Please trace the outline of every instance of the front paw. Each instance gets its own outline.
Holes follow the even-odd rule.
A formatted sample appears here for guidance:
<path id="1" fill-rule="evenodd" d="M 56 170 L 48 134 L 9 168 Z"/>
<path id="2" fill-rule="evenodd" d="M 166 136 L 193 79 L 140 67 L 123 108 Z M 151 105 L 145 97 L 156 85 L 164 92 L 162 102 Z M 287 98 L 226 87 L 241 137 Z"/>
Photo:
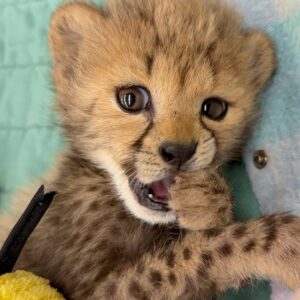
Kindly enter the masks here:
<path id="1" fill-rule="evenodd" d="M 277 216 L 270 216 L 266 218 L 264 222 L 265 242 L 263 248 L 265 252 L 270 254 L 272 259 L 269 264 L 269 268 L 275 265 L 277 274 L 274 275 L 283 282 L 286 286 L 292 290 L 300 289 L 300 218 L 294 216 L 281 214 Z"/>
<path id="2" fill-rule="evenodd" d="M 225 225 L 231 222 L 232 216 L 232 203 L 228 187 L 225 182 L 217 172 L 211 172 L 207 171 L 183 173 L 176 177 L 176 184 L 173 185 L 170 190 L 171 198 L 169 206 L 176 214 L 178 219 L 179 225 L 183 228 L 191 230 L 200 230 Z"/>

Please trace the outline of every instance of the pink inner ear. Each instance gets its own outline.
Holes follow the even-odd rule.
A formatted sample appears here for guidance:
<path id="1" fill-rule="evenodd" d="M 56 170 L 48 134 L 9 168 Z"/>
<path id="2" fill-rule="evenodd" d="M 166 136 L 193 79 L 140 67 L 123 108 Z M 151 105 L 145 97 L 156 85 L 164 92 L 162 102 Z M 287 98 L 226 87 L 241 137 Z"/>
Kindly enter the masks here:
<path id="1" fill-rule="evenodd" d="M 57 32 L 61 37 L 64 41 L 66 45 L 70 47 L 75 46 L 77 46 L 79 42 L 80 43 L 83 38 L 81 34 L 73 28 L 70 25 L 66 19 L 67 18 L 64 18 L 58 23 L 57 28 Z"/>

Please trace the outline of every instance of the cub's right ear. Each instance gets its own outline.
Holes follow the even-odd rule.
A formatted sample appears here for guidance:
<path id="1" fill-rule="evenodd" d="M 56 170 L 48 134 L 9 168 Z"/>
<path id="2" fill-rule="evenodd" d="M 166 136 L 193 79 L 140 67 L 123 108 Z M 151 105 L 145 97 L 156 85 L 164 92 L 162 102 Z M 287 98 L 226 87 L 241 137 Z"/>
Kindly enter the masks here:
<path id="1" fill-rule="evenodd" d="M 78 3 L 70 3 L 63 5 L 57 9 L 52 18 L 50 23 L 49 40 L 49 46 L 55 63 L 61 63 L 65 64 L 76 57 L 79 52 L 81 44 L 85 42 L 91 36 L 95 33 L 97 28 L 101 27 L 99 23 L 101 22 L 101 16 L 97 7 L 83 3 Z"/>
<path id="2" fill-rule="evenodd" d="M 276 67 L 276 63 L 275 46 L 273 42 L 267 34 L 261 31 L 257 30 L 251 30 L 244 33 L 244 40 L 247 54 L 248 64 L 248 69 L 250 78 L 253 88 L 257 92 L 259 92 L 270 78 L 274 71 Z"/>

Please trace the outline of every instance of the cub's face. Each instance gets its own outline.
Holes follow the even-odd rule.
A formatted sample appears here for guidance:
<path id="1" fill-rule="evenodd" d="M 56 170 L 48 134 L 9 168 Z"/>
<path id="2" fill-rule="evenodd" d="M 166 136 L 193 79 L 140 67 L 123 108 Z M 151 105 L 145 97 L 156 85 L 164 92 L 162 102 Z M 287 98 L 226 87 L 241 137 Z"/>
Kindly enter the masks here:
<path id="1" fill-rule="evenodd" d="M 111 0 L 106 7 L 100 9 L 86 4 L 68 4 L 59 8 L 52 18 L 49 40 L 53 57 L 54 79 L 57 92 L 57 103 L 72 147 L 81 155 L 93 162 L 97 167 L 106 169 L 111 175 L 121 199 L 132 213 L 139 218 L 151 223 L 166 223 L 174 221 L 175 216 L 168 208 L 168 189 L 178 171 L 189 172 L 206 168 L 214 168 L 236 155 L 256 114 L 255 97 L 269 78 L 274 68 L 274 54 L 271 41 L 262 33 L 257 31 L 242 31 L 240 17 L 230 8 L 222 5 L 217 1 L 193 0 L 152 0 L 148 1 L 128 0 Z"/>

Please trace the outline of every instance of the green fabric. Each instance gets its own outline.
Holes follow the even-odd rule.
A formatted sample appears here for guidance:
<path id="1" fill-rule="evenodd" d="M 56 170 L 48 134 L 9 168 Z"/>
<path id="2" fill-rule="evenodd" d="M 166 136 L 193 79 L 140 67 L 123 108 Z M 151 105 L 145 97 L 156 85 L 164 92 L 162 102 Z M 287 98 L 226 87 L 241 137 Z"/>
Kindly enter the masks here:
<path id="1" fill-rule="evenodd" d="M 234 200 L 235 214 L 235 218 L 239 220 L 245 220 L 253 218 L 260 216 L 259 206 L 257 201 L 251 189 L 251 185 L 246 173 L 245 166 L 241 163 L 232 163 L 227 166 L 225 170 L 225 177 L 227 181 L 231 187 Z M 270 298 L 270 294 L 271 292 L 269 284 L 265 282 L 254 281 L 252 285 L 244 288 L 238 292 L 233 290 L 228 292 L 222 300 L 266 300 Z"/>
<path id="2" fill-rule="evenodd" d="M 47 35 L 48 21 L 52 12 L 61 1 L 57 0 L 0 0 L 0 145 L 0 206 L 7 206 L 12 193 L 18 188 L 30 182 L 31 178 L 40 176 L 53 163 L 54 155 L 62 146 L 62 140 L 57 129 L 54 125 L 54 116 L 52 108 L 53 96 L 51 89 L 49 55 L 47 44 Z M 235 164 L 228 167 L 227 178 L 232 184 L 235 197 L 238 216 L 243 219 L 257 216 L 259 212 L 257 203 L 254 198 L 243 166 L 239 164 Z M 239 293 L 230 292 L 226 299 L 257 300 L 263 300 L 268 299 L 268 288 L 265 284 L 261 284 L 259 289 L 251 287 Z"/>

